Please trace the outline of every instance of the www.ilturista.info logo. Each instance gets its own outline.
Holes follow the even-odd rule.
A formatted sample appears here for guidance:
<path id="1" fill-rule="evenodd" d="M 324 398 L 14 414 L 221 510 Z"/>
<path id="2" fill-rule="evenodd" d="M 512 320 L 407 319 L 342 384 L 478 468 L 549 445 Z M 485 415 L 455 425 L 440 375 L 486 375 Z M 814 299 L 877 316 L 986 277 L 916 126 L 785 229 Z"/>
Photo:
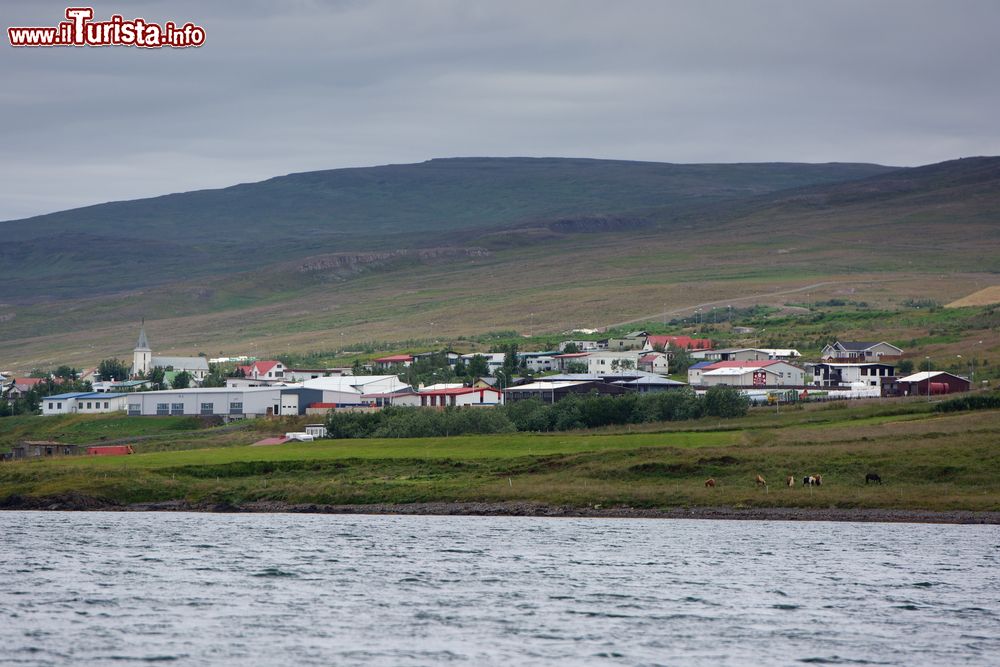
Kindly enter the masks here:
<path id="1" fill-rule="evenodd" d="M 179 26 L 171 20 L 161 25 L 149 22 L 142 18 L 127 20 L 116 14 L 106 21 L 92 21 L 95 11 L 90 7 L 70 7 L 65 10 L 66 20 L 53 27 L 8 27 L 7 32 L 12 47 L 95 46 L 133 46 L 147 48 L 171 47 L 175 48 L 198 47 L 204 44 L 206 36 L 205 28 L 189 22 Z"/>

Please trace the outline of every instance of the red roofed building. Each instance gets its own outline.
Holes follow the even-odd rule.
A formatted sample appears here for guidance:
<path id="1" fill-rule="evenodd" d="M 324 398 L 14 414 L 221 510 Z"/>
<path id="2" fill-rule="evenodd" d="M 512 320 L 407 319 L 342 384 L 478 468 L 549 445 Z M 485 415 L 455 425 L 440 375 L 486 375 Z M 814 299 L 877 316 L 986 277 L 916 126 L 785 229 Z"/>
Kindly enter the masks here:
<path id="1" fill-rule="evenodd" d="M 264 361 L 256 361 L 251 364 L 237 367 L 237 369 L 242 371 L 245 378 L 258 380 L 263 379 L 283 379 L 285 368 L 282 362 L 274 360 L 266 360 Z"/>
<path id="2" fill-rule="evenodd" d="M 712 340 L 704 338 L 694 338 L 684 335 L 651 335 L 646 337 L 646 341 L 643 351 L 651 351 L 659 347 L 665 350 L 671 345 L 678 348 L 690 350 L 708 350 L 712 348 Z"/>
<path id="3" fill-rule="evenodd" d="M 395 355 L 391 355 L 378 358 L 372 360 L 373 369 L 385 370 L 398 365 L 407 367 L 411 365 L 414 359 L 412 355 L 406 354 L 399 354 Z"/>
<path id="4" fill-rule="evenodd" d="M 20 398 L 39 385 L 44 384 L 47 380 L 43 378 L 12 378 L 13 382 L 5 397 L 11 400 Z M 56 383 L 62 382 L 59 378 Z"/>
<path id="5" fill-rule="evenodd" d="M 427 407 L 493 407 L 503 403 L 503 395 L 500 390 L 486 387 L 460 387 L 397 395 L 394 401 L 394 405 L 403 405 Z"/>

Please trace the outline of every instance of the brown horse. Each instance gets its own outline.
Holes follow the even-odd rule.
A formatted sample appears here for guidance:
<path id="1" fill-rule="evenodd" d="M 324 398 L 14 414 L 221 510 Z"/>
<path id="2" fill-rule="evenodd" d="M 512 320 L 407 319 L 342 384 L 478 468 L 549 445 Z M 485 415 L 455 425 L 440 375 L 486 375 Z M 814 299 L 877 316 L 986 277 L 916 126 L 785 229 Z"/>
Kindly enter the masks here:
<path id="1" fill-rule="evenodd" d="M 788 476 L 786 479 L 786 485 L 789 487 L 793 487 L 795 483 L 795 479 L 794 476 Z"/>
<path id="2" fill-rule="evenodd" d="M 706 480 L 704 484 L 706 488 L 713 488 L 716 486 L 716 482 L 714 478 L 710 478 Z"/>
<path id="3" fill-rule="evenodd" d="M 759 474 L 756 475 L 755 484 L 758 486 L 762 486 L 767 487 L 767 483 L 765 479 Z"/>

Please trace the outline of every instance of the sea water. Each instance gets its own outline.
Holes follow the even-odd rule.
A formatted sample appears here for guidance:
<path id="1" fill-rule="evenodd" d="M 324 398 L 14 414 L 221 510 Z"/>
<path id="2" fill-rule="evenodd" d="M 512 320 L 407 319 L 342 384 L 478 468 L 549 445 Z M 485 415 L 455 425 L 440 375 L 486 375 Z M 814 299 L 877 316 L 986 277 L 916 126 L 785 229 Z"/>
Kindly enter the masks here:
<path id="1" fill-rule="evenodd" d="M 0 512 L 0 665 L 122 664 L 160 662 L 188 665 L 793 665 L 797 664 L 1000 665 L 1000 528 L 988 526 L 811 522 L 268 514 L 17 512 Z"/>

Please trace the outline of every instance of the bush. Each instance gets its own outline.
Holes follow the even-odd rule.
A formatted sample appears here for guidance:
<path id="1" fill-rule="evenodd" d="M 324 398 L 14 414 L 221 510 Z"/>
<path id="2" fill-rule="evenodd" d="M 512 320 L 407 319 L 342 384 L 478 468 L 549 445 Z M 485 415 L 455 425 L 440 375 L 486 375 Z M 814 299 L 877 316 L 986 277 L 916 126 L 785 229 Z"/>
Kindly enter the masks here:
<path id="1" fill-rule="evenodd" d="M 994 393 L 988 394 L 970 395 L 958 397 L 941 402 L 935 406 L 935 411 L 942 412 L 948 412 L 972 410 L 993 409 L 1000 408 L 1000 394 Z"/>

